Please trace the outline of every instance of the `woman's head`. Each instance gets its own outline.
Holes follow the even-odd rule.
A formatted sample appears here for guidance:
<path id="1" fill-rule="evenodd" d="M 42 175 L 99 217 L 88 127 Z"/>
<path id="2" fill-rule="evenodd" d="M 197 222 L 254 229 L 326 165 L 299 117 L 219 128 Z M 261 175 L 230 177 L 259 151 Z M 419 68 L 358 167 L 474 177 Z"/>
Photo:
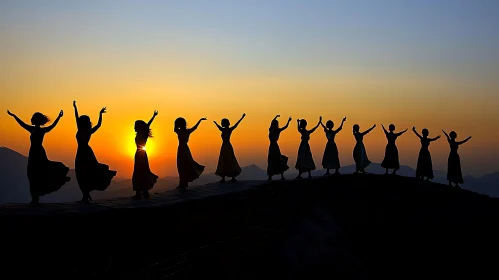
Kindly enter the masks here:
<path id="1" fill-rule="evenodd" d="M 221 120 L 221 126 L 224 128 L 228 128 L 230 125 L 230 121 L 227 119 L 225 118 Z"/>
<path id="2" fill-rule="evenodd" d="M 360 128 L 361 127 L 357 124 L 354 124 L 353 127 L 353 131 L 354 133 L 359 132 Z"/>
<path id="3" fill-rule="evenodd" d="M 299 123 L 299 128 L 301 129 L 305 129 L 307 126 L 307 121 L 305 119 L 301 119 Z"/>
<path id="4" fill-rule="evenodd" d="M 36 126 L 42 126 L 49 122 L 50 120 L 47 116 L 39 112 L 35 112 L 37 113 L 34 113 L 31 119 L 31 123 Z"/>
<path id="5" fill-rule="evenodd" d="M 394 124 L 390 124 L 389 126 L 389 130 L 390 132 L 394 132 L 395 130 L 395 125 Z"/>
<path id="6" fill-rule="evenodd" d="M 134 127 L 137 134 L 145 138 L 150 138 L 152 137 L 152 133 L 150 128 L 145 121 L 141 120 L 137 120 L 135 123 Z"/>
<path id="7" fill-rule="evenodd" d="M 329 120 L 326 122 L 326 126 L 328 129 L 332 129 L 334 126 L 334 125 L 333 121 Z"/>
<path id="8" fill-rule="evenodd" d="M 422 131 L 423 138 L 424 137 L 428 137 L 429 136 L 429 132 L 428 129 L 424 128 Z"/>
<path id="9" fill-rule="evenodd" d="M 449 134 L 449 137 L 454 140 L 455 139 L 457 138 L 457 133 L 455 131 L 451 131 Z"/>
<path id="10" fill-rule="evenodd" d="M 270 129 L 272 130 L 273 129 L 277 129 L 279 127 L 279 123 L 278 120 L 275 119 L 271 121 Z"/>
<path id="11" fill-rule="evenodd" d="M 85 115 L 80 115 L 77 121 L 78 127 L 80 129 L 86 129 L 90 130 L 92 128 L 92 124 L 90 120 L 89 116 Z"/>
<path id="12" fill-rule="evenodd" d="M 187 125 L 185 119 L 180 117 L 175 120 L 174 125 L 176 129 L 185 129 Z"/>

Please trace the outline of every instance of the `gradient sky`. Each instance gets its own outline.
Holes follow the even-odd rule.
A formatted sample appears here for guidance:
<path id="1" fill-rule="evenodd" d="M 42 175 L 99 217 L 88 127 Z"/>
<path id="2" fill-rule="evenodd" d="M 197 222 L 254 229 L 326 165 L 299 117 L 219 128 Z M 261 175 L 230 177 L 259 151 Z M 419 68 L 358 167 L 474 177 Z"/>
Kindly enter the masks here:
<path id="1" fill-rule="evenodd" d="M 254 163 L 265 169 L 268 144 L 268 125 L 274 116 L 279 113 L 283 124 L 289 115 L 294 118 L 291 127 L 280 136 L 281 151 L 290 157 L 290 167 L 294 166 L 300 137 L 294 120 L 305 117 L 314 126 L 320 115 L 339 124 L 343 115 L 348 117 L 344 130 L 337 138 L 342 165 L 353 164 L 352 152 L 355 142 L 351 132 L 352 125 L 358 123 L 363 130 L 375 123 L 380 127 L 364 139 L 371 161 L 381 162 L 386 141 L 380 125 L 394 123 L 398 130 L 414 127 L 430 129 L 430 136 L 441 134 L 441 129 L 455 130 L 460 140 L 470 135 L 474 138 L 460 149 L 464 174 L 478 175 L 499 171 L 499 133 L 496 129 L 499 119 L 499 1 L 474 0 L 352 1 L 286 0 L 216 1 L 0 1 L 0 110 L 0 144 L 27 155 L 30 136 L 5 113 L 7 108 L 27 122 L 36 110 L 54 119 L 62 108 L 65 114 L 58 127 L 44 138 L 48 157 L 74 167 L 76 127 L 71 102 L 77 100 L 80 114 L 88 114 L 96 124 L 100 108 L 107 106 L 102 128 L 92 137 L 91 144 L 99 160 L 119 172 L 120 177 L 131 177 L 135 147 L 133 124 L 136 119 L 148 120 L 156 108 L 160 112 L 152 127 L 155 137 L 147 143 L 152 171 L 161 176 L 176 175 L 176 151 L 178 142 L 173 131 L 173 120 L 182 115 L 191 126 L 201 117 L 209 118 L 191 137 L 190 146 L 195 159 L 208 167 L 206 172 L 215 171 L 221 141 L 220 134 L 212 122 L 227 116 L 234 124 L 243 112 L 248 115 L 233 135 L 232 142 L 241 166 Z M 410 131 L 398 140 L 401 163 L 415 168 L 420 143 Z M 436 169 L 445 170 L 449 146 L 442 138 L 430 147 Z M 318 130 L 310 140 L 316 165 L 320 166 L 326 139 L 322 130 Z"/>

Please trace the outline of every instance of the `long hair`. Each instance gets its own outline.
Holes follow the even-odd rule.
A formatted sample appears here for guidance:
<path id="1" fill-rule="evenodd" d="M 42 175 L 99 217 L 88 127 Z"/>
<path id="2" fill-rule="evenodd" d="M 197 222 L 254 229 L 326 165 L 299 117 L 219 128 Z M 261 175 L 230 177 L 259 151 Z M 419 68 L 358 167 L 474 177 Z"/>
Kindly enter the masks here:
<path id="1" fill-rule="evenodd" d="M 135 123 L 135 129 L 138 135 L 139 135 L 145 138 L 151 138 L 153 137 L 152 132 L 150 128 L 146 122 L 142 120 L 137 120 Z"/>
<path id="2" fill-rule="evenodd" d="M 92 124 L 90 120 L 89 116 L 86 115 L 82 115 L 78 117 L 77 124 L 79 129 L 86 130 L 91 130 L 92 126 Z"/>
<path id="3" fill-rule="evenodd" d="M 34 113 L 31 119 L 31 123 L 34 125 L 42 126 L 49 122 L 50 120 L 47 116 L 39 112 L 35 112 L 37 113 Z"/>
<path id="4" fill-rule="evenodd" d="M 271 121 L 271 124 L 269 130 L 270 131 L 277 129 L 278 129 L 279 124 L 278 120 L 275 119 Z"/>

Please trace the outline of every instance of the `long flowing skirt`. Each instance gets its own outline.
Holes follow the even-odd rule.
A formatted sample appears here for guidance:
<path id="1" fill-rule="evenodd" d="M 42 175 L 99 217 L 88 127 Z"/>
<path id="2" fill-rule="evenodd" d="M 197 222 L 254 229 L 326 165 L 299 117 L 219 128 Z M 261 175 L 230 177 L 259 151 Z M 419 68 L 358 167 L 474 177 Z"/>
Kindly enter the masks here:
<path id="1" fill-rule="evenodd" d="M 134 160 L 134 168 L 132 177 L 133 191 L 146 191 L 151 190 L 156 182 L 157 182 L 158 176 L 151 172 L 149 165 L 148 157 L 146 151 L 141 149 L 137 149 Z"/>
<path id="2" fill-rule="evenodd" d="M 191 152 L 187 144 L 182 144 L 178 146 L 177 155 L 177 167 L 179 175 L 180 182 L 184 182 L 186 183 L 194 181 L 196 179 L 198 179 L 203 172 L 205 168 L 205 166 L 198 164 L 193 158 Z"/>
<path id="3" fill-rule="evenodd" d="M 308 141 L 301 141 L 298 152 L 298 155 L 295 167 L 300 172 L 302 173 L 311 171 L 316 169 L 315 163 L 314 162 L 312 153 Z"/>
<path id="4" fill-rule="evenodd" d="M 217 168 L 215 174 L 222 177 L 224 176 L 229 177 L 234 177 L 239 176 L 242 170 L 239 165 L 235 155 L 234 150 L 230 142 L 223 142 L 221 148 Z"/>
<path id="5" fill-rule="evenodd" d="M 419 153 L 416 172 L 416 177 L 426 177 L 433 180 L 434 176 L 432 164 L 432 159 L 429 151 L 430 150 L 421 148 L 420 152 Z"/>
<path id="6" fill-rule="evenodd" d="M 108 165 L 104 164 L 98 162 L 94 153 L 90 146 L 86 145 L 79 145 L 76 155 L 75 162 L 75 168 L 76 176 L 80 189 L 84 192 L 88 192 L 96 190 L 103 191 L 107 189 L 111 182 L 113 178 L 117 173 L 117 171 L 111 170 Z"/>
<path id="7" fill-rule="evenodd" d="M 363 143 L 358 141 L 355 146 L 354 148 L 353 155 L 354 160 L 356 164 L 356 170 L 358 171 L 364 169 L 368 166 L 369 166 L 371 162 L 368 158 L 368 156 L 365 147 Z"/>
<path id="8" fill-rule="evenodd" d="M 69 181 L 67 174 L 69 172 L 69 168 L 62 163 L 48 160 L 44 146 L 36 146 L 31 148 L 30 146 L 27 169 L 27 174 L 30 186 L 30 191 L 33 196 L 42 196 L 56 191 L 62 188 L 65 183 Z"/>
<path id="9" fill-rule="evenodd" d="M 281 154 L 279 146 L 277 142 L 270 142 L 268 153 L 268 160 L 267 175 L 269 176 L 278 175 L 284 173 L 287 169 L 288 171 L 289 167 L 287 164 L 288 160 L 287 156 Z"/>
<path id="10" fill-rule="evenodd" d="M 399 159 L 399 155 L 397 146 L 394 144 L 387 144 L 385 150 L 385 155 L 383 160 L 381 164 L 381 167 L 391 169 L 397 170 L 400 168 Z"/>
<path id="11" fill-rule="evenodd" d="M 452 152 L 449 154 L 448 161 L 448 165 L 447 180 L 451 182 L 460 184 L 464 183 L 464 181 L 461 168 L 460 157 L 458 153 L 456 152 Z"/>
<path id="12" fill-rule="evenodd" d="M 340 167 L 340 163 L 338 149 L 336 143 L 333 141 L 328 141 L 325 148 L 322 161 L 322 165 L 324 169 L 339 169 Z"/>

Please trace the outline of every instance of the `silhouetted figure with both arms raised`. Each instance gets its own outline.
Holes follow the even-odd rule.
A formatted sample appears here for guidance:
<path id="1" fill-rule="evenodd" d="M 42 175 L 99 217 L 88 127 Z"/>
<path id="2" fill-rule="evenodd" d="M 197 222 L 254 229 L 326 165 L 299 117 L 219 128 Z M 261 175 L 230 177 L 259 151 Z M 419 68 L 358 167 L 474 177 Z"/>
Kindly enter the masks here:
<path id="1" fill-rule="evenodd" d="M 456 132 L 452 131 L 448 134 L 442 130 L 447 138 L 448 142 L 450 146 L 450 151 L 448 159 L 448 166 L 447 179 L 449 182 L 450 187 L 454 183 L 456 188 L 460 186 L 458 185 L 464 183 L 461 167 L 460 158 L 458 151 L 459 146 L 465 143 L 471 139 L 471 136 L 462 141 L 456 141 L 457 136 Z"/>
<path id="2" fill-rule="evenodd" d="M 222 144 L 219 157 L 217 168 L 215 174 L 218 176 L 222 177 L 220 182 L 223 183 L 225 182 L 225 177 L 232 177 L 231 181 L 234 182 L 237 180 L 234 178 L 241 174 L 241 169 L 237 161 L 234 151 L 233 147 L 230 142 L 230 137 L 234 129 L 237 128 L 240 123 L 244 118 L 246 114 L 243 114 L 239 121 L 235 125 L 231 127 L 229 120 L 225 118 L 221 120 L 221 125 L 219 125 L 214 121 L 215 124 L 222 133 L 221 135 L 222 139 Z"/>
<path id="3" fill-rule="evenodd" d="M 102 116 L 106 111 L 106 107 L 100 109 L 99 118 L 97 125 L 93 127 L 89 117 L 86 115 L 79 116 L 76 104 L 76 100 L 73 103 L 77 127 L 78 129 L 76 136 L 78 146 L 75 161 L 75 169 L 77 181 L 83 196 L 80 202 L 87 203 L 92 200 L 90 192 L 95 190 L 100 191 L 106 190 L 113 178 L 117 173 L 117 171 L 111 170 L 108 165 L 99 163 L 92 149 L 89 145 L 90 137 L 101 127 L 102 121 Z"/>
<path id="4" fill-rule="evenodd" d="M 184 118 L 177 118 L 174 123 L 174 132 L 178 135 L 179 144 L 177 152 L 177 168 L 179 175 L 179 184 L 178 189 L 184 190 L 188 187 L 188 183 L 198 179 L 204 170 L 205 166 L 198 164 L 193 158 L 190 150 L 188 144 L 190 134 L 196 130 L 201 122 L 202 121 L 206 120 L 206 118 L 201 118 L 193 127 L 188 129 L 186 121 Z"/>
<path id="5" fill-rule="evenodd" d="M 339 128 L 333 131 L 334 123 L 330 120 L 328 120 L 325 126 L 322 122 L 320 123 L 324 129 L 325 134 L 327 139 L 327 143 L 324 152 L 323 156 L 322 163 L 323 168 L 327 170 L 324 176 L 330 175 L 330 169 L 335 169 L 335 175 L 339 175 L 340 162 L 339 158 L 339 154 L 337 146 L 335 142 L 335 138 L 336 134 L 342 130 L 344 122 L 346 121 L 346 117 L 344 117 Z"/>
<path id="6" fill-rule="evenodd" d="M 380 166 L 386 169 L 385 175 L 388 175 L 388 170 L 393 169 L 392 175 L 396 175 L 396 171 L 400 169 L 399 156 L 398 149 L 395 142 L 398 137 L 405 133 L 408 129 L 398 133 L 395 133 L 395 125 L 391 124 L 389 126 L 389 132 L 385 128 L 383 124 L 382 127 L 388 142 L 385 149 L 385 155 L 383 160 Z"/>
<path id="7" fill-rule="evenodd" d="M 357 123 L 353 127 L 353 134 L 355 138 L 356 142 L 353 153 L 353 157 L 356 164 L 356 169 L 355 174 L 360 173 L 365 173 L 365 168 L 370 165 L 371 162 L 368 157 L 363 141 L 363 137 L 373 130 L 376 126 L 377 125 L 374 125 L 369 129 L 363 132 L 360 132 L 360 127 Z"/>
<path id="8" fill-rule="evenodd" d="M 136 133 L 135 142 L 137 148 L 134 159 L 134 168 L 132 178 L 133 189 L 136 193 L 133 199 L 141 199 L 143 195 L 147 200 L 150 196 L 149 192 L 153 187 L 156 182 L 157 182 L 158 176 L 151 172 L 149 165 L 148 156 L 147 157 L 146 146 L 147 140 L 152 137 L 152 133 L 150 127 L 158 112 L 154 110 L 154 114 L 148 123 L 142 120 L 136 120 L 134 127 Z"/>
<path id="9" fill-rule="evenodd" d="M 301 142 L 299 147 L 297 160 L 295 166 L 299 173 L 296 179 L 302 179 L 302 173 L 308 172 L 308 178 L 311 179 L 311 171 L 315 170 L 316 168 L 311 150 L 309 143 L 310 138 L 310 134 L 314 132 L 319 126 L 322 121 L 322 117 L 320 117 L 319 121 L 315 127 L 310 130 L 306 129 L 307 125 L 307 121 L 303 119 L 297 119 L 298 127 L 298 131 L 301 135 Z"/>
<path id="10" fill-rule="evenodd" d="M 440 136 L 433 138 L 428 138 L 430 132 L 425 127 L 422 131 L 422 136 L 417 132 L 415 127 L 413 127 L 413 131 L 420 140 L 421 142 L 421 147 L 418 158 L 417 165 L 416 173 L 416 177 L 422 179 L 426 178 L 427 181 L 434 179 L 433 169 L 432 164 L 432 159 L 429 150 L 429 146 L 431 142 L 438 140 Z"/>
<path id="11" fill-rule="evenodd" d="M 279 116 L 278 114 L 271 122 L 269 130 L 269 137 L 270 143 L 268 153 L 268 165 L 267 170 L 268 180 L 272 180 L 272 175 L 281 175 L 281 180 L 285 180 L 283 173 L 289 169 L 289 166 L 287 165 L 288 157 L 284 155 L 282 155 L 278 144 L 278 140 L 281 132 L 288 128 L 289 124 L 292 119 L 290 116 L 285 126 L 279 129 L 279 123 L 277 119 Z"/>
<path id="12" fill-rule="evenodd" d="M 34 113 L 31 119 L 32 125 L 28 125 L 21 120 L 14 114 L 9 111 L 7 111 L 10 116 L 14 117 L 21 127 L 30 132 L 30 141 L 31 143 L 29 151 L 27 169 L 27 174 L 29 182 L 31 195 L 32 199 L 30 204 L 39 204 L 39 197 L 59 190 L 65 183 L 70 181 L 71 177 L 66 176 L 70 169 L 62 163 L 48 160 L 43 144 L 43 140 L 46 133 L 50 132 L 56 126 L 63 115 L 63 111 L 61 110 L 56 120 L 49 127 L 42 127 L 50 121 L 48 117 L 39 112 Z"/>

